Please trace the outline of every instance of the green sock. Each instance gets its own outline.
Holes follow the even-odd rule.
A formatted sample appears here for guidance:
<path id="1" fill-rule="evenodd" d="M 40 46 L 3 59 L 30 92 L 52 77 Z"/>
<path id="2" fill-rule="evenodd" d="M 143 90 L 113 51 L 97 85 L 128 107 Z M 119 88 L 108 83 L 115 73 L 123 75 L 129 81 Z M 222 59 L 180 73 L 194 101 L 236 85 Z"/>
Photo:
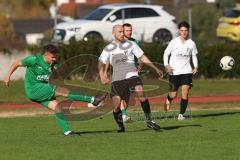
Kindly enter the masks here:
<path id="1" fill-rule="evenodd" d="M 61 112 L 57 113 L 55 113 L 55 116 L 58 126 L 63 129 L 64 133 L 68 131 L 70 131 L 67 121 L 66 122 L 65 117 L 63 113 Z"/>
<path id="2" fill-rule="evenodd" d="M 93 97 L 89 96 L 82 95 L 71 92 L 70 91 L 67 97 L 68 100 L 80 101 L 85 102 L 92 103 L 92 101 Z"/>
<path id="3" fill-rule="evenodd" d="M 126 110 L 125 108 L 121 108 L 121 111 L 122 115 L 127 115 Z"/>

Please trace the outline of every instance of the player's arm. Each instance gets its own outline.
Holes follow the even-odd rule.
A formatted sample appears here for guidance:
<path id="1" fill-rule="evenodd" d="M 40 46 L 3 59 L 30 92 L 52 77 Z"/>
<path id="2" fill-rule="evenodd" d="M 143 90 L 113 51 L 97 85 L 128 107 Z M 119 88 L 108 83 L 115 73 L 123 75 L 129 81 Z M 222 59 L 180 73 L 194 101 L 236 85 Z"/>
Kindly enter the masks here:
<path id="1" fill-rule="evenodd" d="M 172 72 L 171 71 L 171 66 L 169 64 L 169 57 L 171 54 L 172 49 L 172 45 L 171 44 L 173 43 L 170 42 L 166 49 L 165 49 L 163 57 L 164 67 L 165 65 L 165 71 L 168 73 Z"/>
<path id="2" fill-rule="evenodd" d="M 148 57 L 143 54 L 139 59 L 145 64 L 154 69 L 159 76 L 162 77 L 163 75 L 162 71 L 155 66 L 148 58 Z"/>
<path id="3" fill-rule="evenodd" d="M 198 52 L 195 44 L 194 42 L 192 55 L 193 68 L 193 72 L 192 70 L 193 74 L 194 76 L 198 71 L 198 60 L 197 56 Z"/>
<path id="4" fill-rule="evenodd" d="M 137 69 L 138 67 L 138 71 L 139 73 L 142 69 L 143 67 L 143 63 L 139 58 L 138 60 L 138 65 Z"/>
<path id="5" fill-rule="evenodd" d="M 98 67 L 99 73 L 102 84 L 108 84 L 109 83 L 109 79 L 108 79 L 106 74 L 105 73 L 104 66 L 105 64 L 100 61 L 99 60 Z"/>
<path id="6" fill-rule="evenodd" d="M 105 70 L 107 69 L 104 70 L 105 67 L 106 69 L 106 65 L 109 61 L 109 58 L 110 56 L 108 52 L 109 51 L 106 51 L 105 47 L 101 54 L 99 58 L 98 68 L 100 77 L 102 84 L 106 84 L 109 83 L 109 79 L 107 78 L 107 74 L 105 74 Z"/>
<path id="7" fill-rule="evenodd" d="M 195 75 L 198 71 L 198 60 L 197 55 L 192 55 L 192 59 L 193 65 L 194 67 L 192 73 L 193 71 L 193 75 Z"/>
<path id="8" fill-rule="evenodd" d="M 18 60 L 12 64 L 9 69 L 7 74 L 4 79 L 4 84 L 7 86 L 9 86 L 11 76 L 17 69 L 17 68 L 22 66 L 21 62 L 22 61 Z"/>
<path id="9" fill-rule="evenodd" d="M 107 76 L 108 69 L 110 68 L 110 62 L 107 62 L 105 65 L 104 70 L 104 74 Z"/>

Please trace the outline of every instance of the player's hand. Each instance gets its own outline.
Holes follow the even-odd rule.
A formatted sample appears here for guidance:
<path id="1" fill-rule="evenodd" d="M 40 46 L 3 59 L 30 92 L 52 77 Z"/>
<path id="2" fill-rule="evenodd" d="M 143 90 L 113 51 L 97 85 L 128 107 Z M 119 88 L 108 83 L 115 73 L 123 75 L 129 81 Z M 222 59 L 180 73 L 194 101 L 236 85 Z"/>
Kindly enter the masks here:
<path id="1" fill-rule="evenodd" d="M 156 73 L 158 74 L 160 78 L 163 78 L 163 71 L 158 69 L 156 69 Z"/>
<path id="2" fill-rule="evenodd" d="M 8 87 L 10 83 L 10 78 L 9 77 L 5 77 L 3 81 L 5 86 L 7 86 Z"/>
<path id="3" fill-rule="evenodd" d="M 193 76 L 194 75 L 198 73 L 198 68 L 194 68 L 192 72 L 193 72 Z"/>
<path id="4" fill-rule="evenodd" d="M 108 76 L 105 75 L 101 76 L 101 80 L 102 84 L 107 84 L 111 81 L 106 77 Z"/>
<path id="5" fill-rule="evenodd" d="M 168 73 L 170 73 L 172 70 L 170 66 L 171 65 L 167 65 L 166 67 L 165 65 L 165 71 Z"/>

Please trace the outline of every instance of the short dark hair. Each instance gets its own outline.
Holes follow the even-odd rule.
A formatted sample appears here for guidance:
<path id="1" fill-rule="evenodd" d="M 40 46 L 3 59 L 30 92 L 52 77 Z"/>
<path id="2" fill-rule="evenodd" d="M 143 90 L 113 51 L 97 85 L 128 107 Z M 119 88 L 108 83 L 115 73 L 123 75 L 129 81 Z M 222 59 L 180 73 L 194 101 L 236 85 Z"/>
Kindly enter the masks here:
<path id="1" fill-rule="evenodd" d="M 48 44 L 43 47 L 44 54 L 46 52 L 51 52 L 49 53 L 56 54 L 58 51 L 57 46 L 52 44 Z"/>
<path id="2" fill-rule="evenodd" d="M 128 23 L 125 23 L 121 26 L 126 27 L 132 27 L 132 25 Z"/>
<path id="3" fill-rule="evenodd" d="M 184 27 L 188 29 L 189 31 L 190 26 L 188 22 L 184 21 L 180 22 L 178 25 L 178 29 L 181 29 L 179 28 Z"/>

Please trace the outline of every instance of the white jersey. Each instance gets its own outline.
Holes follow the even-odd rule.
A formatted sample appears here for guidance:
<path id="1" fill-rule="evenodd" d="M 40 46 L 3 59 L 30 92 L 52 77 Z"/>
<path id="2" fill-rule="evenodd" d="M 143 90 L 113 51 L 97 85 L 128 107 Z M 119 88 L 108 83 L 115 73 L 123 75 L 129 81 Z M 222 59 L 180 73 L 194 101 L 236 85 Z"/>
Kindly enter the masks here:
<path id="1" fill-rule="evenodd" d="M 165 49 L 163 58 L 164 60 L 164 66 L 170 65 L 172 71 L 171 75 L 187 74 L 191 74 L 192 72 L 192 68 L 190 63 L 191 55 L 193 58 L 193 63 L 195 68 L 199 67 L 198 66 L 197 58 L 196 56 L 198 52 L 196 47 L 195 42 L 190 39 L 187 40 L 183 43 L 180 38 L 181 37 L 178 37 L 174 39 L 170 41 L 170 42 L 166 49 Z M 170 55 L 170 60 L 169 58 Z"/>
<path id="2" fill-rule="evenodd" d="M 140 47 L 133 42 L 127 40 L 123 42 L 122 42 L 119 44 L 117 44 L 113 41 L 106 46 L 102 52 L 98 60 L 104 64 L 108 63 L 106 62 L 110 62 L 110 63 L 113 68 L 112 81 L 117 81 L 130 78 L 134 76 L 138 76 L 137 68 L 136 67 L 134 57 L 135 56 L 138 58 L 140 58 L 144 53 Z"/>

